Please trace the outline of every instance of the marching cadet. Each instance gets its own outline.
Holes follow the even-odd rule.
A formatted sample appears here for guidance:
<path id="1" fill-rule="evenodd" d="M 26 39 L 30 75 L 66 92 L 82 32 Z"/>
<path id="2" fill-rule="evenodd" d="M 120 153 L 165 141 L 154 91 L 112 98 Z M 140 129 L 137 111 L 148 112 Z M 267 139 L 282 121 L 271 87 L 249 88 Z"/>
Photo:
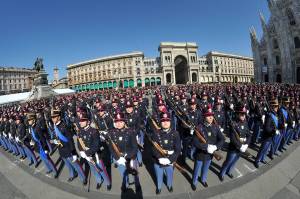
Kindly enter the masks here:
<path id="1" fill-rule="evenodd" d="M 153 141 L 160 145 L 161 148 L 166 152 L 167 156 L 162 155 L 154 146 L 153 151 L 153 155 L 155 160 L 154 167 L 156 175 L 157 185 L 156 194 L 160 194 L 162 186 L 164 172 L 167 177 L 167 187 L 169 192 L 173 192 L 173 177 L 174 169 L 173 164 L 177 159 L 180 153 L 180 137 L 178 132 L 171 128 L 171 121 L 170 114 L 166 112 L 161 114 L 160 120 L 161 128 L 158 132 L 153 134 L 152 137 Z"/>
<path id="2" fill-rule="evenodd" d="M 216 150 L 221 149 L 223 145 L 225 139 L 220 130 L 218 126 L 213 123 L 214 119 L 214 114 L 210 105 L 206 106 L 208 107 L 203 111 L 204 122 L 198 126 L 198 128 L 203 135 L 206 140 L 206 143 L 202 143 L 194 133 L 193 142 L 193 143 L 196 148 L 195 155 L 194 169 L 193 174 L 193 178 L 191 187 L 195 191 L 198 183 L 198 179 L 200 171 L 201 171 L 201 183 L 202 183 L 204 187 L 208 187 L 207 180 L 207 176 L 209 168 L 210 165 L 212 160 L 213 154 Z"/>
<path id="3" fill-rule="evenodd" d="M 68 182 L 74 181 L 73 180 L 79 175 L 80 179 L 84 185 L 87 183 L 86 177 L 80 164 L 78 160 L 78 157 L 75 148 L 73 137 L 70 130 L 67 127 L 67 126 L 63 120 L 61 120 L 61 111 L 59 110 L 52 110 L 51 113 L 51 118 L 53 123 L 54 133 L 54 142 L 58 147 L 59 154 L 62 159 L 69 170 L 69 176 Z"/>
<path id="4" fill-rule="evenodd" d="M 90 126 L 89 118 L 88 117 L 87 112 L 82 112 L 81 117 L 79 122 L 80 126 L 79 132 L 77 137 L 78 139 L 78 148 L 80 152 L 80 156 L 87 161 L 92 172 L 96 179 L 96 189 L 100 189 L 103 180 L 106 187 L 109 192 L 111 189 L 111 180 L 108 174 L 105 166 L 103 162 L 99 153 L 100 147 L 100 137 L 98 131 L 94 128 Z"/>
<path id="5" fill-rule="evenodd" d="M 290 119 L 288 123 L 289 134 L 288 135 L 286 142 L 287 145 L 290 145 L 292 143 L 292 139 L 294 139 L 296 128 L 296 123 L 297 117 L 296 113 L 297 114 L 295 109 L 295 105 L 294 101 L 291 101 L 289 107 L 289 119 Z"/>
<path id="6" fill-rule="evenodd" d="M 122 185 L 121 189 L 124 193 L 127 191 L 129 184 L 129 174 L 134 175 L 134 179 L 136 188 L 136 192 L 140 192 L 141 188 L 137 171 L 137 162 L 136 160 L 138 148 L 136 137 L 133 128 L 125 128 L 125 117 L 123 113 L 119 112 L 114 115 L 114 128 L 109 130 L 106 134 L 106 139 L 109 143 L 109 148 L 111 153 L 113 157 L 113 161 L 117 164 L 117 167 L 122 178 Z"/>
<path id="7" fill-rule="evenodd" d="M 58 177 L 58 173 L 54 165 L 54 164 L 49 155 L 48 148 L 46 141 L 46 140 L 45 136 L 44 138 L 45 132 L 42 131 L 46 130 L 40 126 L 36 121 L 37 121 L 37 118 L 35 113 L 30 113 L 29 115 L 28 113 L 28 118 L 29 128 L 31 135 L 32 138 L 31 145 L 34 145 L 39 152 L 40 157 L 43 162 L 45 165 L 48 171 L 46 173 L 48 174 L 52 172 L 54 172 L 54 178 L 56 178 Z"/>
<path id="8" fill-rule="evenodd" d="M 226 128 L 226 122 L 225 118 L 226 119 L 224 110 L 222 106 L 222 99 L 219 97 L 217 97 L 214 104 L 215 110 L 214 108 L 215 118 L 214 116 L 216 124 L 219 126 L 221 133 L 223 133 L 225 128 Z"/>
<path id="9" fill-rule="evenodd" d="M 261 134 L 265 120 L 265 108 L 263 103 L 262 98 L 261 96 L 258 96 L 255 104 L 254 113 L 254 131 L 252 138 L 252 142 L 253 144 L 258 143 L 260 142 Z"/>
<path id="10" fill-rule="evenodd" d="M 289 97 L 284 97 L 283 99 L 283 103 L 280 109 L 281 114 L 284 122 L 284 126 L 282 131 L 282 135 L 281 142 L 279 142 L 278 150 L 281 152 L 283 152 L 283 150 L 286 150 L 286 145 L 292 133 L 293 123 L 294 119 L 292 113 L 291 115 L 289 104 L 290 106 L 290 101 Z"/>
<path id="11" fill-rule="evenodd" d="M 192 144 L 193 129 L 192 131 L 190 128 L 191 127 L 185 126 L 179 119 L 179 130 L 182 142 L 182 157 L 181 155 L 182 163 L 185 164 L 186 164 L 186 159 L 188 156 L 188 154 L 190 154 L 190 158 L 193 159 L 193 153 L 195 148 L 191 146 Z M 198 126 L 202 121 L 202 117 L 201 113 L 199 109 L 197 109 L 197 102 L 195 98 L 191 98 L 189 101 L 189 105 L 191 106 L 187 109 L 187 116 L 189 120 L 190 121 L 196 126 Z"/>
<path id="12" fill-rule="evenodd" d="M 112 128 L 113 128 L 113 119 L 111 118 L 109 113 L 107 112 L 106 111 L 104 106 L 103 105 L 99 105 L 97 108 L 97 116 L 96 120 L 98 129 L 100 131 L 106 131 Z"/>
<path id="13" fill-rule="evenodd" d="M 22 118 L 19 114 L 16 118 L 17 130 L 18 138 L 19 142 L 23 144 L 23 148 L 27 158 L 29 161 L 29 166 L 33 165 L 34 164 L 36 168 L 37 166 L 37 158 L 31 145 L 30 144 L 31 137 L 29 133 L 29 130 L 26 128 L 24 120 L 26 118 Z"/>
<path id="14" fill-rule="evenodd" d="M 234 169 L 235 165 L 240 157 L 241 153 L 244 153 L 247 149 L 250 143 L 251 139 L 251 134 L 248 125 L 246 117 L 247 111 L 246 107 L 242 104 L 240 104 L 234 109 L 236 109 L 237 119 L 231 123 L 229 131 L 230 137 L 230 143 L 228 149 L 227 156 L 225 162 L 224 162 L 219 175 L 220 180 L 223 181 L 224 179 L 225 174 L 227 174 L 230 178 L 234 177 L 232 173 L 233 169 Z"/>
<path id="15" fill-rule="evenodd" d="M 280 136 L 280 126 L 282 125 L 282 121 L 279 116 L 278 112 L 278 108 L 279 104 L 277 99 L 272 99 L 270 102 L 271 109 L 269 113 L 266 116 L 263 133 L 262 136 L 262 143 L 261 145 L 254 164 L 256 168 L 259 168 L 259 163 L 261 162 L 265 164 L 266 164 L 265 158 L 271 146 L 270 154 L 270 158 L 273 159 L 273 155 L 277 155 L 275 153 L 275 142 L 276 136 Z"/>
<path id="16" fill-rule="evenodd" d="M 16 134 L 15 138 L 18 150 L 19 151 L 21 155 L 21 159 L 25 159 L 26 158 L 26 154 L 21 142 L 20 137 L 24 137 L 26 133 L 26 131 L 24 130 L 26 130 L 24 125 L 22 121 L 22 117 L 18 115 L 15 117 L 16 129 Z"/>
<path id="17" fill-rule="evenodd" d="M 141 136 L 141 119 L 137 113 L 135 112 L 134 111 L 134 106 L 132 102 L 131 101 L 127 101 L 125 107 L 125 113 L 126 123 L 127 127 L 132 128 L 134 132 L 138 144 L 144 144 L 139 142 L 140 141 L 139 139 Z M 137 157 L 137 161 L 138 161 L 140 168 L 142 165 L 142 156 L 141 149 L 138 149 Z"/>

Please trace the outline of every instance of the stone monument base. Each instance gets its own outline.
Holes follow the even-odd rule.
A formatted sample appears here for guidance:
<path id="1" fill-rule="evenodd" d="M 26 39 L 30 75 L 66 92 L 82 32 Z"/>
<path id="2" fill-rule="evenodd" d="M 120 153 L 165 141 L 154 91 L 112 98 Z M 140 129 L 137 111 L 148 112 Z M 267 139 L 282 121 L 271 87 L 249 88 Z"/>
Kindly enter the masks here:
<path id="1" fill-rule="evenodd" d="M 33 88 L 29 97 L 28 100 L 38 100 L 42 98 L 46 98 L 51 97 L 55 95 L 56 95 L 56 94 L 49 85 L 38 85 L 40 86 L 35 86 L 35 88 Z"/>

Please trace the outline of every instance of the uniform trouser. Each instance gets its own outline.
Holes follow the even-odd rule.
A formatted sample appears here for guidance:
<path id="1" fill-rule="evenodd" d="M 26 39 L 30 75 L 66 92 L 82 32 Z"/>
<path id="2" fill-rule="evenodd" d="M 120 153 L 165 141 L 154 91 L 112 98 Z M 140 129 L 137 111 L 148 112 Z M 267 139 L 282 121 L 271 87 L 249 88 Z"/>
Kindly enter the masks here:
<path id="1" fill-rule="evenodd" d="M 298 130 L 296 126 L 295 128 L 291 129 L 290 135 L 289 136 L 287 140 L 287 144 L 291 143 L 292 139 L 296 140 L 295 139 L 295 135 Z"/>
<path id="2" fill-rule="evenodd" d="M 57 169 L 56 169 L 54 164 L 52 160 L 48 154 L 45 155 L 47 156 L 44 156 L 40 154 L 40 157 L 43 162 L 44 163 L 46 167 L 48 172 L 54 172 L 54 175 L 57 175 Z"/>
<path id="3" fill-rule="evenodd" d="M 299 139 L 300 129 L 300 125 L 299 125 L 295 128 L 295 132 L 293 140 L 294 138 L 294 140 L 298 140 Z"/>
<path id="4" fill-rule="evenodd" d="M 278 151 L 283 135 L 283 133 L 280 133 L 280 134 L 273 136 L 272 140 L 271 151 L 270 150 L 271 155 L 273 155 Z"/>
<path id="5" fill-rule="evenodd" d="M 260 139 L 261 129 L 262 131 L 261 124 L 261 123 L 256 121 L 254 125 L 254 129 L 252 139 L 252 143 L 258 143 Z"/>
<path id="6" fill-rule="evenodd" d="M 37 160 L 36 156 L 33 151 L 33 149 L 32 151 L 30 147 L 29 149 L 29 147 L 25 145 L 24 148 L 24 150 L 26 154 L 27 158 L 30 162 L 30 163 L 34 163 L 36 165 L 37 164 Z"/>
<path id="7" fill-rule="evenodd" d="M 9 139 L 9 143 L 11 148 L 11 151 L 14 153 L 12 154 L 19 155 L 19 152 L 17 148 L 15 143 L 14 142 L 14 141 Z"/>
<path id="8" fill-rule="evenodd" d="M 111 185 L 111 181 L 106 169 L 105 164 L 104 166 L 103 160 L 100 159 L 96 166 L 98 167 L 96 169 L 95 166 L 91 163 L 88 161 L 88 163 L 90 167 L 91 171 L 95 177 L 96 181 L 98 184 L 102 183 L 102 178 L 104 183 L 107 187 L 107 185 Z M 97 171 L 98 170 L 100 171 Z"/>
<path id="9" fill-rule="evenodd" d="M 139 145 L 144 146 L 144 132 L 142 131 L 140 131 L 140 135 L 139 133 L 137 141 Z M 142 164 L 142 154 L 141 149 L 138 149 L 137 156 L 137 160 L 139 164 Z"/>
<path id="10" fill-rule="evenodd" d="M 191 145 L 192 137 L 188 136 L 189 137 L 184 137 L 182 140 L 182 157 L 185 162 L 187 156 L 190 155 L 191 156 L 189 157 L 193 157 L 191 155 L 191 151 L 190 146 L 191 148 Z M 189 150 L 190 148 L 190 154 L 189 154 Z"/>
<path id="11" fill-rule="evenodd" d="M 8 150 L 8 147 L 4 139 L 4 137 L 1 137 L 0 140 L 2 147 L 6 150 Z"/>
<path id="12" fill-rule="evenodd" d="M 292 132 L 290 128 L 283 130 L 284 133 L 283 133 L 281 141 L 279 145 L 279 148 L 277 149 L 282 150 L 284 148 L 285 148 L 286 145 L 288 141 L 289 137 L 290 136 Z"/>
<path id="13" fill-rule="evenodd" d="M 172 187 L 173 181 L 173 177 L 174 169 L 173 165 L 166 166 L 162 166 L 156 163 L 154 163 L 154 167 L 156 175 L 157 184 L 157 188 L 160 189 L 162 188 L 163 178 L 164 173 L 166 174 L 167 178 L 167 186 L 168 188 Z"/>
<path id="14" fill-rule="evenodd" d="M 53 147 L 48 139 L 46 139 L 46 143 L 49 149 L 49 152 L 52 153 L 53 151 Z"/>
<path id="15" fill-rule="evenodd" d="M 264 140 L 261 145 L 255 161 L 257 163 L 262 162 L 260 161 L 264 161 L 269 149 L 270 149 L 271 145 L 273 145 L 273 143 L 272 139 L 266 139 L 268 140 Z"/>
<path id="16" fill-rule="evenodd" d="M 72 179 L 75 175 L 75 171 L 79 176 L 81 181 L 84 182 L 86 179 L 86 177 L 81 166 L 77 160 L 73 162 L 72 159 L 72 157 L 67 157 L 69 158 L 62 158 L 62 159 L 67 167 L 68 167 L 69 171 L 69 175 Z"/>
<path id="17" fill-rule="evenodd" d="M 21 144 L 17 143 L 16 146 L 22 157 L 26 157 L 26 156 L 23 146 Z"/>
<path id="18" fill-rule="evenodd" d="M 225 162 L 224 162 L 220 173 L 221 177 L 224 177 L 226 173 L 227 174 L 232 174 L 232 170 L 234 169 L 235 165 L 240 157 L 240 153 L 235 151 L 228 151 Z"/>
<path id="19" fill-rule="evenodd" d="M 207 177 L 209 168 L 211 163 L 211 159 L 207 160 L 195 160 L 194 164 L 193 179 L 193 185 L 195 185 L 195 187 L 198 183 L 198 179 L 200 171 L 201 171 L 201 182 L 203 183 L 207 181 Z"/>
<path id="20" fill-rule="evenodd" d="M 129 185 L 129 174 L 125 165 L 118 164 L 117 167 L 120 174 L 122 178 L 122 187 L 126 187 L 126 189 Z M 138 175 L 136 175 L 135 174 L 134 179 L 135 186 L 140 186 L 140 183 Z M 133 165 L 136 170 L 137 168 L 137 161 L 135 160 L 133 160 Z M 116 162 L 116 160 L 113 161 Z"/>

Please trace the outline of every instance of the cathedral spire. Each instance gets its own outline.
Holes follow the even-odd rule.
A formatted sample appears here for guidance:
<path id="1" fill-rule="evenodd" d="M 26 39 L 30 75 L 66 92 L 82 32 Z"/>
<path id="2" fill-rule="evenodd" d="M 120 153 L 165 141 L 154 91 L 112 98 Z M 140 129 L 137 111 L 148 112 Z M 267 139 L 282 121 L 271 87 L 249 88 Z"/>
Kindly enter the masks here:
<path id="1" fill-rule="evenodd" d="M 251 41 L 253 44 L 257 44 L 258 42 L 256 31 L 254 27 L 253 26 L 249 29 L 250 33 Z"/>
<path id="2" fill-rule="evenodd" d="M 260 17 L 261 25 L 263 29 L 264 33 L 267 33 L 267 24 L 264 16 L 261 11 L 259 13 Z"/>

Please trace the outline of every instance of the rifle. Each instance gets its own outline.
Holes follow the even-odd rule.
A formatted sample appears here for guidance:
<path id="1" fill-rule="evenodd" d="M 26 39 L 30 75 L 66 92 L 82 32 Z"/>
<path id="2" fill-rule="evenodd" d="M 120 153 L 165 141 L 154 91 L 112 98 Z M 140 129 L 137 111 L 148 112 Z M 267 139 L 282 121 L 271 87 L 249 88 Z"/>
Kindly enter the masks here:
<path id="1" fill-rule="evenodd" d="M 159 126 L 153 118 L 152 116 L 146 108 L 146 112 L 148 116 L 148 118 L 149 118 L 156 129 L 156 130 L 160 130 L 162 128 L 160 127 Z"/>
<path id="2" fill-rule="evenodd" d="M 203 133 L 196 127 L 194 123 L 193 123 L 189 120 L 185 121 L 182 117 L 182 116 L 176 114 L 179 119 L 180 119 L 183 124 L 194 130 L 196 136 L 199 140 L 202 143 L 207 144 L 207 142 L 203 135 Z M 215 160 L 219 160 L 218 161 L 222 159 L 223 157 L 219 152 L 215 151 L 213 154 L 213 157 L 217 159 Z M 170 107 L 173 109 L 174 111 L 174 107 Z"/>
<path id="3" fill-rule="evenodd" d="M 241 142 L 240 139 L 240 137 L 238 133 L 234 127 L 233 124 L 232 120 L 230 118 L 229 123 L 229 124 L 232 128 L 234 132 L 234 136 L 235 136 L 237 140 L 239 140 L 241 144 L 245 144 L 245 142 Z M 245 152 L 242 153 L 247 157 L 252 157 L 252 156 L 249 152 L 247 149 Z"/>
<path id="4" fill-rule="evenodd" d="M 149 133 L 145 133 L 145 134 L 150 142 L 155 148 L 163 157 L 167 157 L 167 153 L 157 142 L 153 141 L 153 139 L 147 134 Z M 186 170 L 180 166 L 177 162 L 174 162 L 174 167 L 178 169 L 181 173 L 186 173 Z"/>
<path id="5" fill-rule="evenodd" d="M 87 148 L 84 143 L 82 139 L 78 136 L 78 132 L 76 130 L 77 134 L 77 139 L 80 145 L 83 149 L 85 152 L 87 149 Z M 89 162 L 92 164 L 98 173 L 102 171 L 102 169 L 98 168 L 98 167 L 94 161 L 93 162 L 92 157 Z M 72 123 L 76 126 L 74 127 L 79 130 L 79 129 L 76 123 Z"/>

